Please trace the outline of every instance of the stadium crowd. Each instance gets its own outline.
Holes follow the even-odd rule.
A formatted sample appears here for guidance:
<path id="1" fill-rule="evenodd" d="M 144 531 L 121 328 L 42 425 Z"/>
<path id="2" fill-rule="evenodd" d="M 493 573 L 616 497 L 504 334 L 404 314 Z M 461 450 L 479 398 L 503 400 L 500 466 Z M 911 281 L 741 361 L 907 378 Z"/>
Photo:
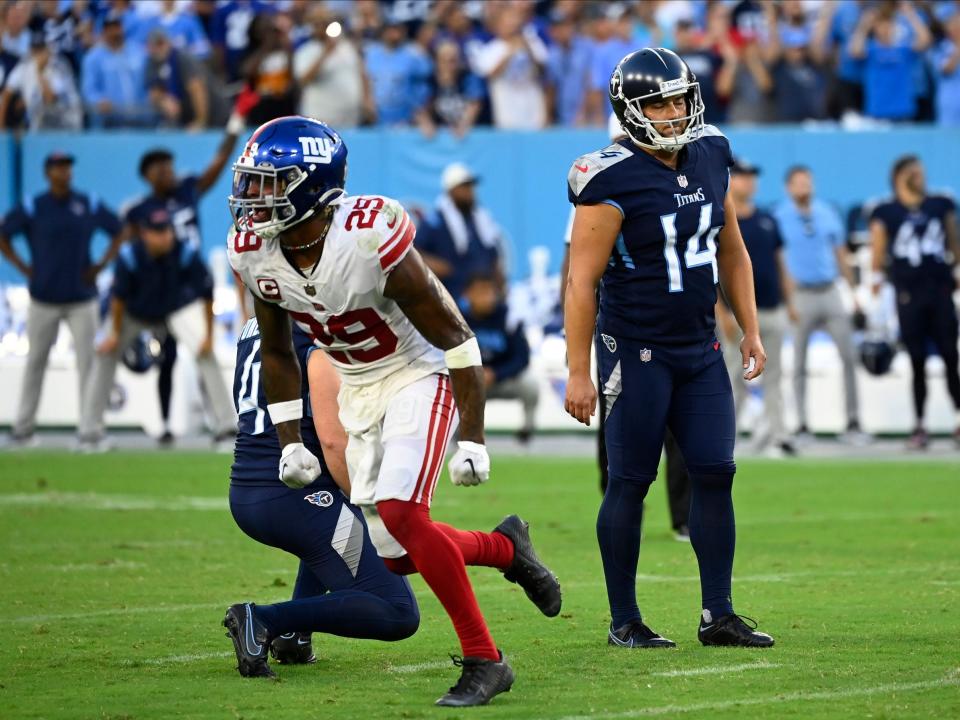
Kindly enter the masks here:
<path id="1" fill-rule="evenodd" d="M 239 99 L 251 124 L 294 113 L 320 117 L 341 129 L 361 125 L 416 126 L 429 136 L 442 126 L 462 135 L 475 125 L 532 130 L 548 126 L 600 126 L 606 123 L 606 90 L 612 66 L 633 48 L 658 45 L 679 51 L 698 76 L 710 123 L 765 123 L 858 118 L 960 125 L 960 4 L 952 0 L 900 2 L 893 0 L 649 0 L 622 2 L 583 0 L 56 0 L 13 0 L 0 4 L 0 128 L 62 129 L 166 126 L 193 129 L 221 126 L 234 100 Z"/>

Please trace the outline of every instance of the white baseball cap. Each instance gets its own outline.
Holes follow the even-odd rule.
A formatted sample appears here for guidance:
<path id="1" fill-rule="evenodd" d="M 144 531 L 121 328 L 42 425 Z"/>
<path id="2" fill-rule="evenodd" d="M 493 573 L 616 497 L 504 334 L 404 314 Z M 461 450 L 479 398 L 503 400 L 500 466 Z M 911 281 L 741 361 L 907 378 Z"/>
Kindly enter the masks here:
<path id="1" fill-rule="evenodd" d="M 443 171 L 441 179 L 441 184 L 444 191 L 448 192 L 452 189 L 460 185 L 477 182 L 479 177 L 471 171 L 469 167 L 463 163 L 459 162 L 455 162 L 448 165 Z"/>

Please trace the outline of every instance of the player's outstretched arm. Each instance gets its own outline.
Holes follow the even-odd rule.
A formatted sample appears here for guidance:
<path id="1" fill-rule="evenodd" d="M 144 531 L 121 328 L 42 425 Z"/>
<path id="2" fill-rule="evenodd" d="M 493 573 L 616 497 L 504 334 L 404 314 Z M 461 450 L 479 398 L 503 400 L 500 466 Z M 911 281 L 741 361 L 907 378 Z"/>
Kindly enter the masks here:
<path id="1" fill-rule="evenodd" d="M 577 205 L 572 230 L 564 305 L 564 326 L 567 340 L 568 378 L 564 407 L 569 414 L 582 423 L 589 425 L 596 408 L 597 392 L 590 375 L 590 351 L 597 315 L 596 290 L 621 228 L 622 218 L 619 210 L 610 204 Z"/>
<path id="2" fill-rule="evenodd" d="M 301 373 L 293 345 L 290 321 L 286 311 L 255 296 L 254 307 L 260 330 L 261 375 L 268 405 L 267 410 L 276 429 L 282 453 L 280 463 L 280 480 L 291 487 L 304 487 L 312 483 L 321 472 L 319 461 L 303 445 L 300 430 L 300 421 L 302 417 Z"/>
<path id="3" fill-rule="evenodd" d="M 314 424 L 327 467 L 338 486 L 349 496 L 351 491 L 345 455 L 347 443 L 347 435 L 339 419 L 339 407 L 337 399 L 340 383 L 337 373 L 323 352 L 316 350 L 311 353 L 307 362 L 307 370 L 310 400 Z"/>
<path id="4" fill-rule="evenodd" d="M 749 380 L 756 378 L 762 373 L 767 358 L 760 338 L 755 297 L 752 264 L 740 231 L 733 202 L 728 195 L 725 201 L 725 211 L 726 223 L 720 233 L 717 255 L 718 272 L 721 287 L 744 334 L 740 347 L 743 360 L 744 379 Z M 749 366 L 753 357 L 753 368 Z"/>
<path id="5" fill-rule="evenodd" d="M 411 249 L 389 274 L 384 291 L 385 296 L 395 301 L 417 329 L 432 344 L 443 351 L 454 350 L 475 337 L 449 293 L 429 269 L 416 249 Z M 450 374 L 455 398 L 460 417 L 460 437 L 465 441 L 480 444 L 484 444 L 484 421 L 485 387 L 482 365 L 478 362 L 464 367 L 451 367 Z"/>

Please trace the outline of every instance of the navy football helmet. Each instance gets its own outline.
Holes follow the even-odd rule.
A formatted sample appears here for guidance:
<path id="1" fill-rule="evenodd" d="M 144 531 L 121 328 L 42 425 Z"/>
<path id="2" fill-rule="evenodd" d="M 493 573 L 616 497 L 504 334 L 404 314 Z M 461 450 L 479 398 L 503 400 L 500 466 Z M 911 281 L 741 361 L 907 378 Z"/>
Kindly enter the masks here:
<path id="1" fill-rule="evenodd" d="M 705 108 L 695 74 L 677 54 L 665 48 L 644 48 L 626 56 L 619 62 L 610 79 L 609 94 L 613 110 L 623 129 L 633 142 L 642 147 L 653 150 L 678 151 L 682 146 L 699 138 L 703 132 Z M 644 115 L 643 104 L 680 96 L 686 96 L 687 115 L 668 121 L 657 121 L 659 125 L 668 124 L 674 129 L 674 135 L 666 136 L 657 131 L 653 122 Z"/>
<path id="2" fill-rule="evenodd" d="M 234 173 L 233 190 L 228 200 L 237 229 L 250 230 L 263 237 L 271 238 L 313 216 L 328 206 L 335 204 L 344 193 L 347 169 L 347 148 L 339 134 L 323 122 L 302 116 L 289 116 L 275 119 L 263 124 L 250 136 L 241 155 L 233 166 Z"/>
<path id="3" fill-rule="evenodd" d="M 887 373 L 891 368 L 896 352 L 896 348 L 894 344 L 884 339 L 867 339 L 861 342 L 860 351 L 861 360 L 866 370 L 872 375 L 881 376 Z"/>

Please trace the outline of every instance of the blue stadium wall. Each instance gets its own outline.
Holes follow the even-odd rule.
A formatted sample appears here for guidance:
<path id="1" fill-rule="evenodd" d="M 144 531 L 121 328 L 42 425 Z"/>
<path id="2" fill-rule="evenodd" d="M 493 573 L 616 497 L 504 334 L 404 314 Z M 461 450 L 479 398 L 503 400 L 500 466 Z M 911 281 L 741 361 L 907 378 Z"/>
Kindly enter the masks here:
<path id="1" fill-rule="evenodd" d="M 565 180 L 570 163 L 577 155 L 607 144 L 602 130 L 554 130 L 532 133 L 508 133 L 478 128 L 462 141 L 444 133 L 429 141 L 414 130 L 365 129 L 345 132 L 349 153 L 348 190 L 355 193 L 377 193 L 395 197 L 406 203 L 430 207 L 439 192 L 439 176 L 445 164 L 455 160 L 465 161 L 481 175 L 480 198 L 510 235 L 512 243 L 511 273 L 515 279 L 528 275 L 527 249 L 540 244 L 552 248 L 551 271 L 559 269 L 561 241 L 568 214 Z M 848 132 L 779 127 L 729 130 L 734 152 L 743 155 L 762 168 L 759 193 L 760 203 L 775 203 L 782 195 L 782 174 L 796 162 L 808 165 L 815 171 L 818 195 L 845 210 L 848 206 L 888 192 L 889 165 L 898 155 L 916 152 L 926 163 L 930 187 L 956 187 L 960 182 L 960 131 L 947 131 L 924 127 L 900 127 L 886 131 Z M 0 134 L 0 212 L 6 212 L 20 193 L 31 195 L 44 189 L 42 158 L 54 148 L 76 155 L 75 186 L 98 195 L 115 208 L 147 190 L 137 173 L 138 158 L 147 149 L 164 146 L 174 152 L 180 173 L 199 172 L 206 166 L 220 139 L 219 133 L 130 133 L 39 134 L 23 136 L 17 148 L 11 135 Z M 201 221 L 206 251 L 223 243 L 230 220 L 225 201 L 230 185 L 229 169 L 202 202 Z M 8 263 L 0 266 L 0 280 L 20 281 Z"/>

